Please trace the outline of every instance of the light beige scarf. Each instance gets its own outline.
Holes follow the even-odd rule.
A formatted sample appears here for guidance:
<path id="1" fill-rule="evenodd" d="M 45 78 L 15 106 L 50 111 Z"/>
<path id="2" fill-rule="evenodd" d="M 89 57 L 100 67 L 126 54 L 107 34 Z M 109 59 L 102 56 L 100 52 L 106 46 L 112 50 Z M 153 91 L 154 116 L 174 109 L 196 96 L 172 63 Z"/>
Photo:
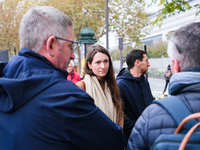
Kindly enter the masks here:
<path id="1" fill-rule="evenodd" d="M 86 91 L 94 100 L 95 105 L 101 109 L 113 122 L 117 123 L 117 112 L 115 107 L 113 103 L 109 88 L 108 89 L 107 82 L 105 82 L 105 88 L 104 92 L 96 76 L 92 76 L 86 75 L 85 78 Z"/>

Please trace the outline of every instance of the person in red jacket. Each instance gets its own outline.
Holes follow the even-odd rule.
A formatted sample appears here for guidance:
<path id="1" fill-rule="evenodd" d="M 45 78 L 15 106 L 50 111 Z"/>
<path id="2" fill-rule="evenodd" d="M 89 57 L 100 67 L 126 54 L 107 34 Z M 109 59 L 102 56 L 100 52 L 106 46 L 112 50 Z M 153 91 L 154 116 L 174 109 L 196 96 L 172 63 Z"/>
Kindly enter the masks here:
<path id="1" fill-rule="evenodd" d="M 75 82 L 81 81 L 81 78 L 79 74 L 75 72 L 74 71 L 74 63 L 75 62 L 71 61 L 70 62 L 67 69 L 68 74 L 67 79 L 68 81 L 72 81 L 75 85 L 77 83 Z"/>

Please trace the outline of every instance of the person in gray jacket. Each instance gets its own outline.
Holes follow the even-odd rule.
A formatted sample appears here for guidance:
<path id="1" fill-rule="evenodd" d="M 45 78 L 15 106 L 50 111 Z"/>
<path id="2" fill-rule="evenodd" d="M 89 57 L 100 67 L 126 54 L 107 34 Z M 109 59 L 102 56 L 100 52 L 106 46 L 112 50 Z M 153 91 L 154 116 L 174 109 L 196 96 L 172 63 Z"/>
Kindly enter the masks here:
<path id="1" fill-rule="evenodd" d="M 170 79 L 169 86 L 169 94 L 176 96 L 187 106 L 191 113 L 200 112 L 200 51 L 200 22 L 192 23 L 182 27 L 174 32 L 173 36 L 169 39 L 168 48 L 168 53 L 171 63 L 171 70 L 173 75 Z M 152 104 L 147 107 L 137 121 L 132 131 L 129 139 L 128 144 L 126 150 L 135 150 L 137 149 L 142 150 L 151 148 L 152 145 L 157 137 L 161 134 L 173 134 L 177 126 L 175 122 L 169 114 L 160 106 L 156 104 Z"/>

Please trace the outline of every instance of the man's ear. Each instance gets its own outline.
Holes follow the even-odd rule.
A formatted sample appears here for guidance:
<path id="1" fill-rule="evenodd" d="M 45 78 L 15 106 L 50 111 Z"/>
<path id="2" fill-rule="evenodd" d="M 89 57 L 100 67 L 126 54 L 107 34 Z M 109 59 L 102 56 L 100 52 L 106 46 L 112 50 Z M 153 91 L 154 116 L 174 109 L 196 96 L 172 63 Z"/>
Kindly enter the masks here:
<path id="1" fill-rule="evenodd" d="M 47 51 L 49 54 L 49 55 L 53 57 L 55 54 L 55 49 L 58 47 L 57 42 L 54 36 L 50 36 L 47 40 L 46 47 Z"/>
<path id="2" fill-rule="evenodd" d="M 134 66 L 135 66 L 139 67 L 140 65 L 140 61 L 137 59 L 135 62 Z"/>
<path id="3" fill-rule="evenodd" d="M 173 65 L 172 63 L 173 67 L 170 68 L 173 69 L 172 72 L 174 74 L 180 72 L 179 62 L 174 58 L 172 58 Z"/>

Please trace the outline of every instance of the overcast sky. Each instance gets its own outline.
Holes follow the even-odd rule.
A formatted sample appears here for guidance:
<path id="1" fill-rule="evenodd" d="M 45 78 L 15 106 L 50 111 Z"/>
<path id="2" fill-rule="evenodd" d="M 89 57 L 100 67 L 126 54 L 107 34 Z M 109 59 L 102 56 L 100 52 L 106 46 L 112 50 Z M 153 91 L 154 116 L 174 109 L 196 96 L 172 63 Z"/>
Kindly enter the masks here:
<path id="1" fill-rule="evenodd" d="M 158 0 L 156 4 L 152 4 L 152 6 L 148 7 L 148 6 L 151 2 L 153 0 L 145 0 L 146 4 L 146 8 L 145 8 L 147 12 L 155 11 L 159 9 L 158 8 L 157 5 L 159 1 Z"/>

